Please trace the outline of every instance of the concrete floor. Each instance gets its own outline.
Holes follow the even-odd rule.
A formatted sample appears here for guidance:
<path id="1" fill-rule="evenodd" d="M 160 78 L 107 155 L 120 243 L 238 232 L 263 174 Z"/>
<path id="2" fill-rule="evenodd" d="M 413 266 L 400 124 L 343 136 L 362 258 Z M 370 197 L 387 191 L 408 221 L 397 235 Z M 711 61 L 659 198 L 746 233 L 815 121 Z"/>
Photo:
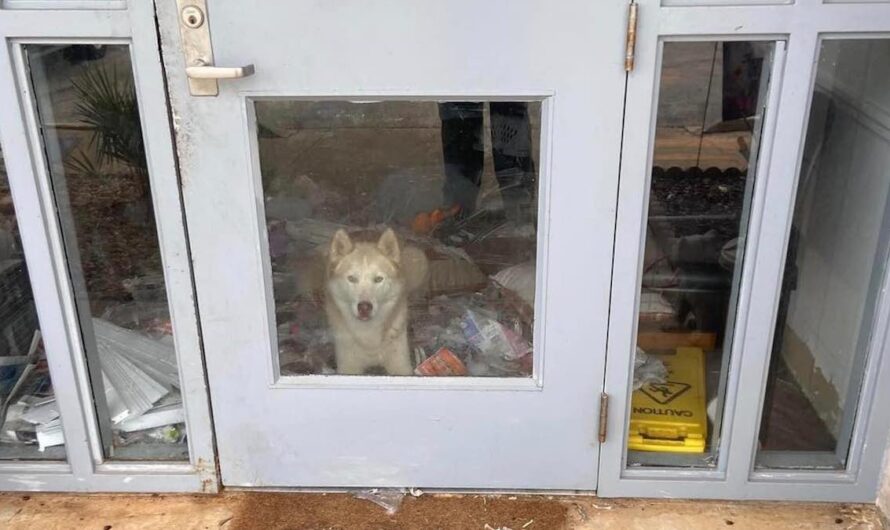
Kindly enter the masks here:
<path id="1" fill-rule="evenodd" d="M 76 528 L 81 530 L 168 529 L 435 529 L 523 530 L 548 529 L 697 529 L 702 528 L 769 529 L 878 529 L 883 528 L 874 505 L 779 503 L 759 503 L 659 500 L 609 500 L 592 497 L 440 495 L 407 496 L 396 514 L 390 516 L 380 507 L 347 494 L 317 494 L 228 492 L 217 495 L 136 495 L 0 494 L 0 529 L 61 529 Z"/>

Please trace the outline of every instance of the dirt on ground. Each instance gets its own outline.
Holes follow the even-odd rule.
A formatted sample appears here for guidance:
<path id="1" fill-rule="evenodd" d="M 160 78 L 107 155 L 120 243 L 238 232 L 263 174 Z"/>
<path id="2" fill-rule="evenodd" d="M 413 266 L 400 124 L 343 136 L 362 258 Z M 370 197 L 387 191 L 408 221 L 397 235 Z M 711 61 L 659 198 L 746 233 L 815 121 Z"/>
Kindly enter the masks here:
<path id="1" fill-rule="evenodd" d="M 250 502 L 243 503 L 233 515 L 231 528 L 246 529 L 291 528 L 356 529 L 385 529 L 484 528 L 537 529 L 566 528 L 568 506 L 543 498 L 527 497 L 520 498 L 476 496 L 441 496 L 405 497 L 397 513 L 391 516 L 382 508 L 368 501 L 359 500 L 347 495 L 300 495 L 298 500 L 287 494 L 263 494 L 251 496 Z M 300 502 L 300 510 L 294 510 L 294 502 Z"/>
<path id="2" fill-rule="evenodd" d="M 635 529 L 644 530 L 677 529 L 870 529 L 882 529 L 875 505 L 697 501 L 630 499 L 603 499 L 590 496 L 542 496 L 425 494 L 419 497 L 405 496 L 397 512 L 391 515 L 378 505 L 348 493 L 301 493 L 227 492 L 216 495 L 0 494 L 0 527 L 5 530 L 64 529 L 91 530 L 179 529 L 291 529 L 334 530 L 470 529 L 489 530 Z"/>

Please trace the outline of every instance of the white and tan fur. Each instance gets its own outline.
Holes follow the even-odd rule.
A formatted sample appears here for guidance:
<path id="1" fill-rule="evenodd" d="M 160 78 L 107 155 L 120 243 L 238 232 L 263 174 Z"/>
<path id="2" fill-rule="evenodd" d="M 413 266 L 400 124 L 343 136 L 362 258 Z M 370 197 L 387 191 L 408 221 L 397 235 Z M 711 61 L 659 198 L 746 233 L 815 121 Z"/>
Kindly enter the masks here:
<path id="1" fill-rule="evenodd" d="M 369 368 L 380 366 L 390 375 L 411 375 L 413 371 L 408 340 L 408 294 L 425 280 L 428 265 L 424 254 L 418 249 L 411 247 L 402 248 L 392 229 L 386 229 L 376 243 L 356 242 L 341 228 L 332 238 L 328 255 L 325 286 L 325 308 L 329 325 L 333 335 L 338 374 L 363 375 Z"/>

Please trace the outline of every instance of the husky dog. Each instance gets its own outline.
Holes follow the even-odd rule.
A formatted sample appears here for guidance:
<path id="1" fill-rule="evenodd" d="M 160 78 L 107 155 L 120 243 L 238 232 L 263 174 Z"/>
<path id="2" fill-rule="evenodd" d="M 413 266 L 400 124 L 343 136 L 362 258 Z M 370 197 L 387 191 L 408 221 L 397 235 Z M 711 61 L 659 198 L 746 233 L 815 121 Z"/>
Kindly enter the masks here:
<path id="1" fill-rule="evenodd" d="M 369 368 L 380 366 L 390 375 L 411 375 L 413 371 L 408 341 L 408 296 L 410 291 L 417 287 L 427 272 L 427 259 L 420 250 L 412 247 L 401 248 L 398 239 L 391 228 L 387 228 L 375 243 L 354 242 L 344 229 L 338 230 L 332 238 L 328 255 L 325 286 L 325 310 L 334 341 L 337 370 L 340 374 L 364 374 Z"/>

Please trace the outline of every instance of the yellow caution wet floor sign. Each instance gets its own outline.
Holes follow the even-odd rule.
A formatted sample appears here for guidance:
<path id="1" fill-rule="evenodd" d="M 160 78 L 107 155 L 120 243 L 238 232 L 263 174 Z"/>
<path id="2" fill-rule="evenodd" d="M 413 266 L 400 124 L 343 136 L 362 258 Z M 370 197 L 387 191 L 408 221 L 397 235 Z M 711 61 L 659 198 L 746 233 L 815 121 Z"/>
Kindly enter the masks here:
<path id="1" fill-rule="evenodd" d="M 667 381 L 663 383 L 649 383 L 633 393 L 628 448 L 633 450 L 689 453 L 704 453 L 707 434 L 705 369 L 704 352 L 698 348 L 679 347 L 674 355 L 655 356 L 665 363 L 668 371 Z"/>

